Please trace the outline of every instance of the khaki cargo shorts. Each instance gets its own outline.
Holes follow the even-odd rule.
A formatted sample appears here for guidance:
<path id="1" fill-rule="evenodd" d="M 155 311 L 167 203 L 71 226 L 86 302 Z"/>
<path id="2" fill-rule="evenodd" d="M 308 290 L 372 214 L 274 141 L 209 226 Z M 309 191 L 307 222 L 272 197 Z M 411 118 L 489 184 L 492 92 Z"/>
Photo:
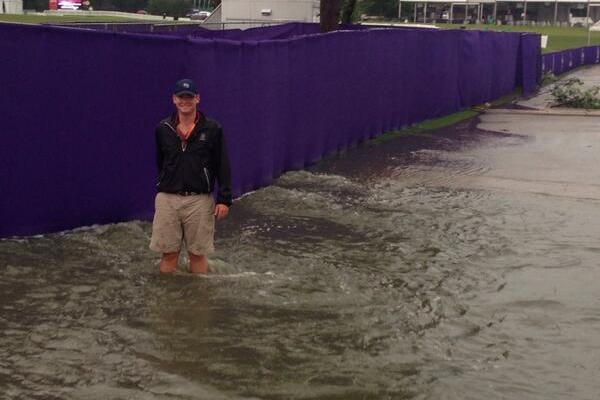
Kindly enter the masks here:
<path id="1" fill-rule="evenodd" d="M 153 221 L 151 242 L 149 247 L 153 251 L 163 253 L 180 252 L 182 240 L 185 244 L 187 251 L 196 255 L 206 255 L 214 252 L 214 234 L 215 218 L 214 213 L 215 205 L 213 197 L 208 194 L 185 196 L 160 192 L 155 197 L 155 213 Z"/>

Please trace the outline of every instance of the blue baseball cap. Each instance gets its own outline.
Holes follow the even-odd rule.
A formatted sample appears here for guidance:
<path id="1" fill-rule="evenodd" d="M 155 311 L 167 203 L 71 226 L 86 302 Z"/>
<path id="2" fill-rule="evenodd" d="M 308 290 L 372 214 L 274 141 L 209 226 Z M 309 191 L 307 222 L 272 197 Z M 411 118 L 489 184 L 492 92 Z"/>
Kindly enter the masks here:
<path id="1" fill-rule="evenodd" d="M 182 79 L 178 81 L 177 80 L 173 93 L 176 97 L 177 96 L 189 95 L 194 96 L 198 95 L 198 91 L 196 86 L 194 82 L 190 79 Z"/>

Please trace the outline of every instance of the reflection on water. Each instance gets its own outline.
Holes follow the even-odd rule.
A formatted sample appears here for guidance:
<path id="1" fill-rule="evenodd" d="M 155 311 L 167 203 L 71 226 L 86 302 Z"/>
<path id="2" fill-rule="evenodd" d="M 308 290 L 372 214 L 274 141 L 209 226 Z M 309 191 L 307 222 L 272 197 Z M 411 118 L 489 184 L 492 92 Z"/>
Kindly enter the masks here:
<path id="1" fill-rule="evenodd" d="M 472 121 L 423 136 L 400 138 L 380 146 L 362 146 L 325 161 L 307 171 L 285 174 L 275 185 L 238 199 L 228 219 L 218 225 L 218 252 L 211 257 L 211 275 L 202 278 L 181 271 L 172 276 L 159 276 L 156 257 L 147 250 L 151 224 L 137 221 L 38 237 L 0 241 L 0 391 L 6 399 L 416 399 L 596 399 L 600 393 L 596 378 L 600 369 L 600 315 L 597 292 L 600 221 L 597 197 L 555 195 L 556 185 L 537 179 L 553 189 L 545 194 L 522 183 L 513 171 L 508 174 L 518 189 L 490 184 L 511 167 L 500 161 L 509 149 L 514 157 L 540 143 L 527 136 L 476 131 Z"/>

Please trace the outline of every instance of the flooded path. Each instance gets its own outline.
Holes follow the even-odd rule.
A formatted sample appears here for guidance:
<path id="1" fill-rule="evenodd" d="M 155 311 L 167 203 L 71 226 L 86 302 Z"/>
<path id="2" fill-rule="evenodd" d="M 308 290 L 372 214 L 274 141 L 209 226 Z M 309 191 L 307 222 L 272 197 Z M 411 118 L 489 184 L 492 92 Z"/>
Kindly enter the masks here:
<path id="1" fill-rule="evenodd" d="M 44 236 L 0 241 L 0 399 L 303 399 L 342 400 L 389 399 L 526 399 L 530 400 L 597 399 L 600 395 L 600 298 L 598 287 L 600 280 L 600 135 L 595 117 L 577 121 L 575 131 L 569 118 L 491 114 L 419 136 L 400 137 L 376 146 L 362 145 L 304 171 L 285 174 L 271 187 L 246 195 L 235 203 L 229 218 L 218 226 L 218 251 L 212 257 L 212 273 L 206 277 L 189 276 L 183 271 L 168 277 L 158 276 L 156 258 L 147 249 L 151 224 L 137 221 Z"/>

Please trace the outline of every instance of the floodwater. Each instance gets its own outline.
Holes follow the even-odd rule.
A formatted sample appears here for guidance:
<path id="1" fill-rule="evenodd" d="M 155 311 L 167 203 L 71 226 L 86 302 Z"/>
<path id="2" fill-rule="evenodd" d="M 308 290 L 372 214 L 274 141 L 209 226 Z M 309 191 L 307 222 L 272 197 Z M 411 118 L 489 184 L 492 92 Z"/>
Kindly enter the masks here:
<path id="1" fill-rule="evenodd" d="M 93 227 L 58 234 L 0 241 L 0 399 L 242 399 L 321 400 L 418 399 L 486 400 L 505 399 L 552 400 L 600 398 L 600 155 L 597 119 L 578 120 L 576 132 L 565 118 L 489 114 L 442 130 L 392 140 L 378 145 L 363 145 L 327 159 L 308 170 L 285 174 L 272 186 L 239 198 L 227 220 L 218 224 L 217 251 L 211 258 L 212 273 L 207 277 L 189 276 L 184 269 L 172 276 L 159 276 L 156 257 L 147 250 L 151 225 L 145 221 Z"/>

